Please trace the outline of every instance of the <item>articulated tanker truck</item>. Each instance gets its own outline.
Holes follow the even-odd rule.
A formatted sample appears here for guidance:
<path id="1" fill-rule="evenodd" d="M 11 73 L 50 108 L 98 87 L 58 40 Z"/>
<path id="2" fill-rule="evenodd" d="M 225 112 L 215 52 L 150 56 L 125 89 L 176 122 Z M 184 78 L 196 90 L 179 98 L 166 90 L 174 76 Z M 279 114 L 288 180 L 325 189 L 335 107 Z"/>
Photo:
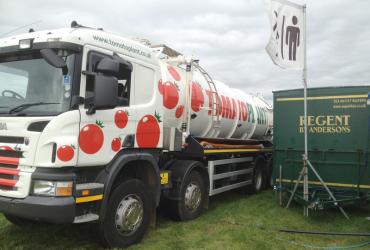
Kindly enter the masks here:
<path id="1" fill-rule="evenodd" d="M 42 221 L 54 223 L 79 223 L 94 222 L 105 245 L 113 247 L 124 247 L 139 241 L 155 218 L 157 206 L 166 211 L 170 217 L 179 220 L 189 220 L 198 217 L 208 206 L 209 197 L 232 189 L 241 188 L 256 192 L 270 184 L 271 163 L 272 109 L 263 99 L 229 87 L 221 82 L 214 81 L 194 58 L 187 57 L 166 46 L 153 46 L 134 39 L 128 39 L 96 29 L 85 27 L 73 22 L 71 28 L 34 32 L 0 39 L 0 210 L 10 222 L 20 225 Z"/>

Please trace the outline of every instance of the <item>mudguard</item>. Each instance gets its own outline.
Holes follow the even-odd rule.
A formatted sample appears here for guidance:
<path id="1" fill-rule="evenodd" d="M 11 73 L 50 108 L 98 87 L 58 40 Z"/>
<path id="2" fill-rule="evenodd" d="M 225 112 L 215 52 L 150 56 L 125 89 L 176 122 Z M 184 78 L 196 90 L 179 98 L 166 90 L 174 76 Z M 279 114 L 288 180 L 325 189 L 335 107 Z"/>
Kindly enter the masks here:
<path id="1" fill-rule="evenodd" d="M 181 186 L 182 183 L 184 179 L 193 169 L 197 169 L 200 173 L 205 181 L 205 185 L 207 189 L 207 195 L 209 192 L 209 180 L 208 173 L 203 163 L 198 161 L 186 160 L 175 160 L 168 168 L 171 172 L 172 182 L 173 188 L 172 188 L 163 194 L 165 198 L 172 200 L 180 200 L 181 198 L 180 194 Z"/>
<path id="2" fill-rule="evenodd" d="M 109 194 L 111 193 L 113 184 L 116 178 L 119 174 L 121 170 L 123 170 L 128 163 L 139 160 L 143 161 L 147 161 L 154 171 L 156 176 L 155 177 L 156 182 L 154 190 L 152 190 L 154 197 L 155 205 L 158 206 L 160 198 L 160 173 L 159 169 L 158 164 L 153 154 L 143 151 L 129 150 L 131 151 L 124 151 L 118 154 L 106 168 L 105 167 L 104 173 L 101 173 L 98 178 L 98 182 L 105 183 L 104 193 L 104 197 L 101 205 L 100 214 L 100 218 L 102 219 L 104 218 L 109 198 Z"/>

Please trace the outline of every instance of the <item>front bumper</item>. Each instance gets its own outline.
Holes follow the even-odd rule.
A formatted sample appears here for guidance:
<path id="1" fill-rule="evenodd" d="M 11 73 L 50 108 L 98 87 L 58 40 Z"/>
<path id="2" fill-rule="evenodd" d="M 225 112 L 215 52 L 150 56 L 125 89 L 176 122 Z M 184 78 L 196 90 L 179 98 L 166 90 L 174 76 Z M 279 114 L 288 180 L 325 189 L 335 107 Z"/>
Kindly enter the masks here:
<path id="1" fill-rule="evenodd" d="M 75 216 L 75 201 L 73 197 L 47 197 L 29 196 L 23 199 L 16 199 L 12 198 L 0 197 L 0 212 L 23 218 L 29 219 L 37 221 L 42 221 L 60 224 L 65 223 L 73 223 Z"/>

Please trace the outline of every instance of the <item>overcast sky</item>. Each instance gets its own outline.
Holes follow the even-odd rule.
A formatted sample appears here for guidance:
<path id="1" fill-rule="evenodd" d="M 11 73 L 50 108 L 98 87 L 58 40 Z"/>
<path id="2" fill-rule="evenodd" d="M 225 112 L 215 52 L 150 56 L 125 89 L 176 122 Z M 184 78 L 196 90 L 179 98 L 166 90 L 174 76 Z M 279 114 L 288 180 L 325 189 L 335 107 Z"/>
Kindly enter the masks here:
<path id="1" fill-rule="evenodd" d="M 273 64 L 264 49 L 271 34 L 265 0 L 188 0 L 184 1 L 170 0 L 137 0 L 133 1 L 93 0 L 86 1 L 68 0 L 59 1 L 23 0 L 0 0 L 0 37 L 23 33 L 31 27 L 37 30 L 68 27 L 73 19 L 86 26 L 98 27 L 130 37 L 139 37 L 148 39 L 154 44 L 164 43 L 185 54 L 190 54 L 200 59 L 201 64 L 213 78 L 250 93 L 261 93 L 266 99 L 271 100 L 273 90 L 296 88 L 301 87 L 301 71 L 282 70 Z M 370 0 L 311 0 L 307 2 L 308 50 L 308 86 L 331 86 L 361 84 L 370 84 L 370 28 L 365 25 L 370 25 Z M 295 2 L 305 3 L 301 0 L 296 0 Z M 32 26 L 23 27 L 32 22 Z"/>

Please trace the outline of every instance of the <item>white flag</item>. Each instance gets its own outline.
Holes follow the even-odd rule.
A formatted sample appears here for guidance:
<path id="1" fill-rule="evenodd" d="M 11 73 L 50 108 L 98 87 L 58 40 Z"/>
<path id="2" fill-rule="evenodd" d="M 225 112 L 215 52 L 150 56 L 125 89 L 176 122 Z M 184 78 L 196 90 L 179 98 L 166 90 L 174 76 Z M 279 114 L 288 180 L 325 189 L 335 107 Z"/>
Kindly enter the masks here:
<path id="1" fill-rule="evenodd" d="M 304 45 L 305 47 L 304 38 L 305 31 L 304 22 L 304 11 L 303 6 L 284 0 L 270 0 L 269 13 L 272 31 L 270 40 L 266 47 L 266 50 L 274 63 L 279 66 L 286 69 L 303 69 L 304 65 Z"/>

